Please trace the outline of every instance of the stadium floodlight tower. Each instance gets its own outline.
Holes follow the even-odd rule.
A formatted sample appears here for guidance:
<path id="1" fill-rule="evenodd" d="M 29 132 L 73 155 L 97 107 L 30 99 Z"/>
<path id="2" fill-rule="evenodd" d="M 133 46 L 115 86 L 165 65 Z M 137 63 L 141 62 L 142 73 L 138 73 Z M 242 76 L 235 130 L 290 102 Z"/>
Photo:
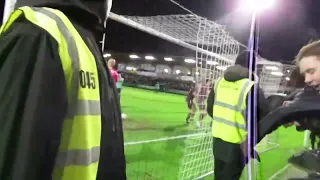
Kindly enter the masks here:
<path id="1" fill-rule="evenodd" d="M 269 61 L 268 60 L 264 58 L 258 57 L 257 62 L 257 73 L 259 74 L 260 80 L 259 79 L 260 86 L 265 92 L 267 96 L 278 92 L 279 86 L 283 75 L 281 74 L 286 67 L 281 63 Z M 275 0 L 242 0 L 238 10 L 243 12 L 241 13 L 247 13 L 251 15 L 252 15 L 252 23 L 251 31 L 258 31 L 257 32 L 258 37 L 259 36 L 260 16 L 263 12 L 271 8 L 275 5 Z M 253 24 L 255 23 L 257 24 L 256 29 L 253 29 L 255 25 Z M 253 32 L 251 33 L 253 36 Z M 252 37 L 250 36 L 250 38 L 254 38 Z"/>
<path id="2" fill-rule="evenodd" d="M 285 79 L 285 73 L 290 72 L 294 68 L 290 65 L 285 65 L 279 62 L 273 62 L 259 56 L 257 60 L 256 72 L 259 78 L 259 85 L 264 91 L 267 97 L 274 94 L 283 93 L 280 89 L 281 82 Z M 265 11 L 271 8 L 275 5 L 275 0 L 243 0 L 241 5 L 239 9 L 243 11 L 243 13 L 248 13 L 252 15 L 252 24 L 251 31 L 257 31 L 257 35 L 259 36 L 260 15 Z M 277 132 L 274 133 L 267 136 L 259 143 L 257 147 L 260 152 L 264 152 L 279 147 L 278 140 L 278 136 Z M 251 32 L 250 38 L 253 38 L 253 32 Z M 252 28 L 256 27 L 256 29 Z"/>
<path id="3" fill-rule="evenodd" d="M 244 0 L 240 1 L 240 10 L 245 12 L 254 13 L 257 15 L 258 15 L 271 8 L 275 5 L 275 0 Z"/>
<path id="4" fill-rule="evenodd" d="M 286 82 L 285 77 L 285 73 L 289 72 L 294 68 L 290 65 L 285 65 L 281 63 L 277 62 L 271 62 L 258 56 L 257 63 L 252 66 L 253 68 L 254 66 L 259 77 L 259 85 L 264 91 L 266 96 L 268 96 L 281 93 L 280 86 L 286 86 L 286 83 L 284 84 L 281 82 Z M 252 21 L 251 24 L 250 37 L 249 44 L 251 50 L 252 46 L 254 50 L 258 50 L 259 48 L 260 18 L 261 14 L 268 9 L 273 8 L 275 4 L 275 0 L 243 0 L 240 9 L 246 12 L 251 14 Z M 279 139 L 278 131 L 275 132 L 267 136 L 260 142 L 256 148 L 259 152 L 265 152 L 273 149 L 279 147 Z M 248 164 L 247 173 L 245 173 L 247 179 L 255 179 L 257 178 L 260 166 L 254 160 L 254 167 L 252 167 L 251 163 Z M 248 122 L 248 129 L 253 125 Z M 284 95 L 283 90 L 285 89 L 284 87 L 281 94 Z"/>

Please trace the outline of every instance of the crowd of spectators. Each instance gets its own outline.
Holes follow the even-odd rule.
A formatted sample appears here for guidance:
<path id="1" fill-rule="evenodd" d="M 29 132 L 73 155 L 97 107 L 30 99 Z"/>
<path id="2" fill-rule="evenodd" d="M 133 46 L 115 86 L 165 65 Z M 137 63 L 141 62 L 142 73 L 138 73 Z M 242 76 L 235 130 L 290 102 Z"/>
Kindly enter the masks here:
<path id="1" fill-rule="evenodd" d="M 180 80 L 173 78 L 175 77 L 169 77 L 167 73 L 166 75 L 168 76 L 162 76 L 161 73 L 157 73 L 157 75 L 142 75 L 144 74 L 128 71 L 125 71 L 121 72 L 125 84 L 133 86 L 140 85 L 144 86 L 155 87 L 157 83 L 158 84 L 166 86 L 166 89 L 171 90 L 185 91 L 189 91 L 194 85 L 193 81 Z M 289 82 L 285 79 L 282 80 L 279 87 L 279 92 L 289 94 L 291 93 L 293 89 L 300 88 L 304 87 L 300 84 L 304 84 L 303 78 L 301 78 L 295 77 L 301 75 L 296 73 L 295 74 L 295 69 L 291 74 Z M 268 88 L 264 90 L 268 91 Z"/>
<path id="2" fill-rule="evenodd" d="M 155 87 L 157 83 L 166 86 L 166 89 L 171 90 L 185 91 L 189 91 L 193 86 L 193 82 L 191 81 L 187 81 L 172 79 L 163 77 L 151 76 L 146 76 L 134 73 L 128 72 L 121 72 L 122 76 L 124 79 L 124 84 L 131 85 L 141 85 L 146 86 Z"/>

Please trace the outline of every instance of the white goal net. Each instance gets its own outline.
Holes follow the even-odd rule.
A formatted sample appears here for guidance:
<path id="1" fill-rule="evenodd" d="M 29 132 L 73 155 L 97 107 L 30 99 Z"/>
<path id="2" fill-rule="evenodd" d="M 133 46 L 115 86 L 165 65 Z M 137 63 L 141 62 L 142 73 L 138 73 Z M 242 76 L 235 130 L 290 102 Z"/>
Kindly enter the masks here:
<path id="1" fill-rule="evenodd" d="M 197 28 L 196 36 L 197 41 L 196 43 L 197 47 L 196 52 L 196 68 L 198 72 L 195 77 L 197 86 L 196 102 L 200 111 L 196 114 L 196 118 L 198 124 L 197 128 L 193 133 L 200 135 L 186 139 L 186 146 L 184 156 L 181 163 L 178 179 L 182 180 L 199 179 L 211 174 L 213 170 L 212 138 L 211 133 L 211 118 L 206 113 L 205 103 L 207 98 L 208 92 L 212 85 L 211 84 L 223 74 L 223 72 L 228 66 L 233 65 L 240 49 L 239 44 L 229 33 L 225 31 L 225 27 L 214 22 L 201 17 L 193 18 L 198 23 L 193 25 Z M 218 55 L 213 55 L 204 52 L 215 52 Z M 199 51 L 199 49 L 203 49 L 205 51 Z M 208 80 L 210 84 L 207 84 Z"/>
<path id="2" fill-rule="evenodd" d="M 195 51 L 196 55 L 195 60 L 190 59 L 190 62 L 194 61 L 197 71 L 195 79 L 198 87 L 202 87 L 209 78 L 212 82 L 220 77 L 228 66 L 233 65 L 240 50 L 240 45 L 236 40 L 225 31 L 225 27 L 207 19 L 194 15 L 173 15 L 146 17 L 134 16 L 120 16 L 112 13 L 111 18 L 115 20 L 135 28 Z M 213 160 L 212 149 L 211 126 L 211 120 L 208 116 L 202 117 L 205 110 L 203 109 L 196 115 L 198 119 L 203 118 L 201 122 L 201 128 L 196 129 L 192 133 L 197 135 L 189 137 L 185 141 L 186 145 L 184 155 L 181 160 L 181 165 L 178 175 L 178 179 L 184 180 L 199 179 L 213 173 Z M 275 63 L 261 58 L 258 62 L 260 78 L 260 85 L 265 91 L 267 95 L 278 93 L 279 87 L 283 77 L 282 71 L 284 70 L 282 63 Z M 272 149 L 278 147 L 277 136 L 273 134 L 264 139 L 258 146 L 259 152 L 264 152 Z M 198 93 L 196 99 L 199 108 L 203 105 L 207 97 L 206 93 Z M 273 69 L 269 67 L 278 67 Z"/>

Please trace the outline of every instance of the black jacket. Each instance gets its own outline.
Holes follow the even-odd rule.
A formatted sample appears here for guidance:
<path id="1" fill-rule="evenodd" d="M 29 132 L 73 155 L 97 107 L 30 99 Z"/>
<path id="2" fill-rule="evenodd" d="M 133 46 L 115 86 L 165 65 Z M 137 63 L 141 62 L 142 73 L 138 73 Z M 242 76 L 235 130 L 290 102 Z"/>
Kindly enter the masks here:
<path id="1" fill-rule="evenodd" d="M 311 87 L 306 86 L 305 88 L 297 92 L 294 97 L 291 103 L 286 106 L 283 106 L 272 111 L 259 122 L 260 130 L 258 134 L 258 141 L 259 141 L 282 125 L 296 121 L 301 125 L 299 129 L 307 129 L 313 132 L 318 133 L 320 132 L 320 123 L 319 119 L 320 115 L 320 98 L 319 91 Z"/>
<path id="2" fill-rule="evenodd" d="M 22 16 L 12 25 L 10 29 L 0 36 L 0 131 L 0 180 L 50 180 L 60 141 L 60 137 L 63 121 L 66 115 L 67 105 L 66 83 L 60 58 L 58 52 L 58 44 L 47 32 L 29 22 Z M 45 6 L 59 9 L 67 15 L 86 43 L 96 58 L 100 88 L 102 122 L 102 133 L 100 157 L 97 180 L 116 179 L 122 180 L 126 179 L 123 134 L 120 107 L 114 83 L 106 66 L 97 37 L 101 37 L 102 29 L 96 16 L 76 4 L 49 4 Z"/>
<path id="3" fill-rule="evenodd" d="M 234 158 L 238 158 L 235 156 L 242 156 L 242 153 L 239 145 L 226 142 L 215 138 L 214 141 L 214 147 L 213 151 L 214 151 L 215 158 L 218 158 L 222 160 L 229 161 L 233 159 Z M 245 78 L 248 78 L 249 74 L 249 73 L 248 69 L 243 67 L 239 65 L 229 67 L 225 72 L 224 75 L 224 79 L 228 81 L 234 82 Z M 267 99 L 265 98 L 264 93 L 261 88 L 258 88 L 258 120 L 267 114 L 269 110 L 269 107 Z M 214 99 L 215 95 L 214 88 L 212 88 L 212 89 L 207 100 L 207 110 L 208 114 L 212 117 L 213 115 L 213 111 Z M 253 93 L 253 87 L 252 89 L 248 94 L 249 96 L 249 93 Z M 252 106 L 250 107 L 253 107 L 253 103 Z M 247 99 L 246 102 L 248 102 Z M 252 141 L 253 143 L 253 138 Z"/>

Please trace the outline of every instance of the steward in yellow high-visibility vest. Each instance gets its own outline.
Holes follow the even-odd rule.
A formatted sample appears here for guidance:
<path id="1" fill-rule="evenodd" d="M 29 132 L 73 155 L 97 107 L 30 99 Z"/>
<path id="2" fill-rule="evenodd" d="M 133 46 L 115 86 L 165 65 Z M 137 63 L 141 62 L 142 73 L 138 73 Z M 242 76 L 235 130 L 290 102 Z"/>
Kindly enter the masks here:
<path id="1" fill-rule="evenodd" d="M 216 82 L 214 86 L 215 97 L 213 109 L 213 118 L 212 133 L 213 137 L 218 138 L 222 140 L 230 143 L 239 144 L 245 141 L 247 134 L 246 123 L 246 104 L 245 100 L 248 93 L 253 86 L 254 82 L 246 78 L 233 82 L 226 81 L 224 78 L 219 78 Z"/>
<path id="2" fill-rule="evenodd" d="M 248 129 L 247 128 L 247 98 L 254 86 L 254 81 L 249 79 L 249 71 L 246 64 L 247 56 L 248 51 L 237 56 L 236 65 L 227 68 L 223 76 L 218 79 L 214 84 L 214 87 L 210 93 L 207 102 L 207 112 L 212 118 L 213 153 L 214 157 L 214 172 L 215 180 L 236 180 L 240 178 L 242 171 L 245 166 L 245 158 L 240 145 L 245 142 L 247 138 Z M 268 113 L 268 103 L 262 90 L 258 88 L 258 110 L 259 116 L 263 116 Z"/>
<path id="3" fill-rule="evenodd" d="M 38 6 L 23 6 L 14 11 L 0 30 L 0 122 L 1 126 L 0 135 L 0 180 L 22 180 L 26 179 L 39 180 L 51 179 L 56 180 L 87 180 L 126 179 L 123 137 L 119 100 L 114 83 L 104 61 L 98 37 L 102 37 L 104 31 L 103 22 L 108 15 L 111 7 L 111 1 L 94 0 L 94 1 L 87 0 L 76 3 L 54 3 Z"/>

